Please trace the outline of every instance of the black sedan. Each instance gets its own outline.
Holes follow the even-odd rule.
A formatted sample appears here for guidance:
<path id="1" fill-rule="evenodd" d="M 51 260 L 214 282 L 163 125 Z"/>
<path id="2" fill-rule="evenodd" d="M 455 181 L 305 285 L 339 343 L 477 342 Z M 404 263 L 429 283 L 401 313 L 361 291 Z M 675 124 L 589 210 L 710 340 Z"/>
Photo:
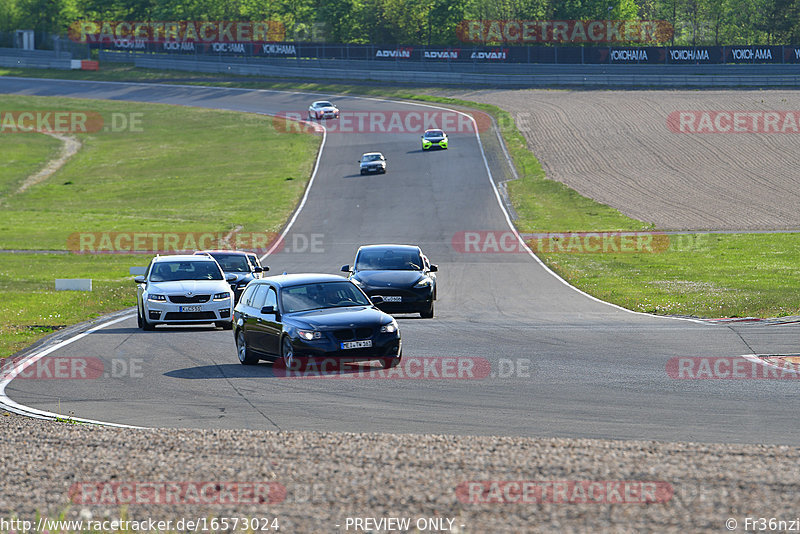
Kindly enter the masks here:
<path id="1" fill-rule="evenodd" d="M 436 278 L 437 266 L 431 264 L 418 246 L 385 244 L 363 246 L 358 249 L 352 269 L 349 265 L 343 266 L 341 270 L 348 273 L 350 280 L 360 287 L 370 298 L 381 297 L 381 302 L 376 304 L 379 308 L 390 313 L 419 313 L 422 318 L 432 318 L 434 314 L 434 301 L 437 297 Z"/>
<path id="2" fill-rule="evenodd" d="M 255 255 L 249 252 L 238 250 L 208 250 L 206 251 L 197 251 L 194 255 L 203 255 L 210 256 L 216 260 L 226 275 L 231 274 L 235 275 L 236 279 L 230 282 L 231 287 L 234 292 L 234 302 L 238 302 L 241 295 L 248 283 L 253 280 L 260 277 L 261 273 L 269 270 L 268 266 L 262 267 L 260 263 L 254 264 L 252 259 Z"/>
<path id="3" fill-rule="evenodd" d="M 256 364 L 260 359 L 279 361 L 288 369 L 295 369 L 298 363 L 308 358 L 336 358 L 347 362 L 354 361 L 380 360 L 384 368 L 394 367 L 400 362 L 402 355 L 401 337 L 396 321 L 390 316 L 376 308 L 367 296 L 353 283 L 341 276 L 321 274 L 285 274 L 254 280 L 248 285 L 234 311 L 234 334 L 239 360 L 244 365 Z"/>

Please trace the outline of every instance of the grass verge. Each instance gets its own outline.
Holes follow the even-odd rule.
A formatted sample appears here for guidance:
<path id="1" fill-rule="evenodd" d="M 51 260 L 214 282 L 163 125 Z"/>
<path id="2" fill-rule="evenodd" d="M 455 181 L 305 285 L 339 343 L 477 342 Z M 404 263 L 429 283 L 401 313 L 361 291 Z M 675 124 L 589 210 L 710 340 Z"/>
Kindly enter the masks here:
<path id="1" fill-rule="evenodd" d="M 637 311 L 707 317 L 775 316 L 800 315 L 800 306 L 796 298 L 800 277 L 800 234 L 691 234 L 673 238 L 673 242 L 690 242 L 692 246 L 672 246 L 658 253 L 644 254 L 616 253 L 586 254 L 540 253 L 542 260 L 572 284 L 600 298 Z M 479 109 L 493 115 L 501 133 L 521 179 L 507 184 L 518 217 L 516 225 L 521 232 L 586 232 L 655 230 L 651 224 L 626 217 L 616 210 L 582 196 L 561 183 L 547 179 L 535 155 L 529 150 L 525 137 L 516 129 L 512 116 L 500 107 L 423 93 L 442 88 L 400 88 L 288 81 L 264 81 L 223 75 L 139 69 L 124 65 L 115 65 L 96 72 L 71 72 L 24 69 L 0 69 L 0 75 L 31 76 L 126 81 L 152 81 L 267 89 L 362 95 L 413 100 Z"/>
<path id="2" fill-rule="evenodd" d="M 2 133 L 0 161 L 17 163 L 0 166 L 0 191 L 4 192 L 0 209 L 0 249 L 29 250 L 66 250 L 75 245 L 74 235 L 113 232 L 195 233 L 272 232 L 279 230 L 295 207 L 308 182 L 321 137 L 276 132 L 270 118 L 251 114 L 213 111 L 176 106 L 94 101 L 77 99 L 0 95 L 0 108 L 31 111 L 90 111 L 102 114 L 104 126 L 98 131 L 76 134 L 84 146 L 52 177 L 18 194 L 17 189 L 26 177 L 44 166 L 60 149 L 60 142 L 48 136 L 34 133 Z M 39 338 L 62 327 L 136 304 L 128 267 L 147 265 L 150 255 L 0 253 L 0 357 L 8 356 Z M 54 291 L 54 278 L 92 278 L 93 292 Z"/>
<path id="3" fill-rule="evenodd" d="M 0 97 L 2 108 L 46 112 L 50 110 L 99 113 L 103 120 L 98 132 L 76 134 L 84 146 L 52 178 L 21 193 L 6 195 L 0 225 L 0 248 L 66 250 L 68 237 L 75 232 L 163 231 L 180 232 L 227 232 L 239 227 L 245 232 L 278 230 L 292 211 L 308 180 L 320 138 L 309 135 L 291 135 L 276 131 L 271 118 L 259 115 L 162 105 L 45 97 L 13 96 L 5 95 Z M 16 175 L 5 178 L 9 184 L 22 180 L 29 169 L 21 166 Z M 3 137 L 50 138 L 40 134 L 6 133 Z M 0 147 L 0 162 L 16 148 L 3 143 Z"/>
<path id="4" fill-rule="evenodd" d="M 135 289 L 128 269 L 132 266 L 146 266 L 151 257 L 141 255 L 44 254 L 15 253 L 0 255 L 0 292 L 4 297 L 0 303 L 0 357 L 6 357 L 44 336 L 67 326 L 135 305 Z M 92 291 L 55 291 L 55 278 L 88 278 L 92 278 Z"/>
<path id="5" fill-rule="evenodd" d="M 25 178 L 39 171 L 43 162 L 56 157 L 61 147 L 61 141 L 46 135 L 33 133 L 14 136 L 3 136 L 0 151 L 2 155 L 0 159 L 0 207 L 7 198 L 15 193 L 22 185 Z M 0 98 L 0 102 L 4 101 L 4 98 Z"/>

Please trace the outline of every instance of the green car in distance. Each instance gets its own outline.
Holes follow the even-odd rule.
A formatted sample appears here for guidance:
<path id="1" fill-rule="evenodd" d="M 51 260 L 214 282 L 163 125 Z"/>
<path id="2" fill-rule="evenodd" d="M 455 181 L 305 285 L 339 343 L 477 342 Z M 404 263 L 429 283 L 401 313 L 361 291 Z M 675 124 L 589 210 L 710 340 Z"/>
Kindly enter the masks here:
<path id="1" fill-rule="evenodd" d="M 448 139 L 447 135 L 443 130 L 437 129 L 427 129 L 422 137 L 422 150 L 429 150 L 432 148 L 448 149 Z"/>

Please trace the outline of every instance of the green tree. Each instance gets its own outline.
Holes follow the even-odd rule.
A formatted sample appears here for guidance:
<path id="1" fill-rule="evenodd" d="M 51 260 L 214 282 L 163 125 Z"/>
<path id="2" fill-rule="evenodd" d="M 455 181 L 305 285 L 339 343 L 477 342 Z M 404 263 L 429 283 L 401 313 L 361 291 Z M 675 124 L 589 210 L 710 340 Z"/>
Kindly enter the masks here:
<path id="1" fill-rule="evenodd" d="M 367 42 L 362 33 L 361 22 L 359 18 L 362 6 L 360 0 L 319 0 L 315 10 L 315 22 L 325 25 L 326 41 L 337 43 L 352 43 Z"/>
<path id="2" fill-rule="evenodd" d="M 6 33 L 7 32 L 12 32 L 16 29 L 19 29 L 20 14 L 17 3 L 17 0 L 6 0 L 0 3 L 0 32 Z"/>

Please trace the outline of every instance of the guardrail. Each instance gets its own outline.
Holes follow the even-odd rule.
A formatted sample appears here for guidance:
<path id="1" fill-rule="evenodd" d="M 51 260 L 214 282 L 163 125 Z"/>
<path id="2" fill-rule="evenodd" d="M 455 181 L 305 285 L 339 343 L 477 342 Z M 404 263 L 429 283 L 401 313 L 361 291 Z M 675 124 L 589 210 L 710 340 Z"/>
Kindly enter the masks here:
<path id="1" fill-rule="evenodd" d="M 312 58 L 287 58 L 248 56 L 235 56 L 215 54 L 197 55 L 157 54 L 146 52 L 100 50 L 100 58 L 105 61 L 135 62 L 137 58 L 150 57 L 167 58 L 181 60 L 215 61 L 227 64 L 270 65 L 285 67 L 383 71 L 448 72 L 463 72 L 509 74 L 594 74 L 602 73 L 613 74 L 709 74 L 736 75 L 740 72 L 751 74 L 800 74 L 800 65 L 794 64 L 609 64 L 542 64 L 508 63 L 499 64 L 464 62 L 418 62 L 366 60 L 339 60 Z"/>
<path id="2" fill-rule="evenodd" d="M 71 69 L 71 64 L 72 54 L 64 51 L 58 52 L 47 50 L 26 50 L 11 48 L 0 48 L 0 66 L 6 67 L 58 69 L 67 70 Z"/>
<path id="3" fill-rule="evenodd" d="M 138 53 L 100 50 L 98 55 L 101 62 L 133 62 L 136 67 L 214 73 L 232 73 L 240 75 L 345 81 L 367 81 L 425 85 L 426 84 L 507 87 L 783 87 L 800 87 L 800 65 L 789 64 L 701 65 L 586 65 L 505 64 L 499 65 L 466 63 L 446 65 L 429 63 L 369 62 L 314 59 L 291 59 L 213 56 L 178 56 L 166 54 Z M 72 69 L 71 54 L 63 52 L 0 49 L 0 67 Z"/>
<path id="4" fill-rule="evenodd" d="M 143 54 L 163 54 L 188 57 L 250 57 L 258 59 L 313 59 L 395 65 L 417 64 L 416 70 L 423 70 L 422 65 L 430 65 L 434 69 L 445 69 L 465 64 L 492 65 L 652 65 L 791 64 L 800 66 L 800 45 L 760 45 L 631 47 L 627 46 L 501 46 L 475 45 L 447 47 L 417 45 L 411 46 L 371 44 L 348 44 L 285 42 L 276 43 L 250 42 L 159 41 L 119 39 L 89 43 L 92 49 Z"/>
<path id="5" fill-rule="evenodd" d="M 595 67 L 588 72 L 585 65 L 561 66 L 561 72 L 514 74 L 459 72 L 442 72 L 372 69 L 365 69 L 278 65 L 272 63 L 245 61 L 241 58 L 226 58 L 226 62 L 213 59 L 177 58 L 166 55 L 142 54 L 133 57 L 135 67 L 213 73 L 223 73 L 253 76 L 350 81 L 376 81 L 423 85 L 427 84 L 508 87 L 751 87 L 777 86 L 790 87 L 800 86 L 800 73 L 795 66 L 795 74 L 776 74 L 772 71 L 764 70 L 762 65 L 739 65 L 734 74 L 704 74 L 703 67 L 694 74 L 654 72 L 648 72 L 651 68 L 615 73 L 616 68 L 606 66 L 604 72 Z M 121 60 L 120 56 L 113 52 L 101 52 L 100 61 Z"/>

